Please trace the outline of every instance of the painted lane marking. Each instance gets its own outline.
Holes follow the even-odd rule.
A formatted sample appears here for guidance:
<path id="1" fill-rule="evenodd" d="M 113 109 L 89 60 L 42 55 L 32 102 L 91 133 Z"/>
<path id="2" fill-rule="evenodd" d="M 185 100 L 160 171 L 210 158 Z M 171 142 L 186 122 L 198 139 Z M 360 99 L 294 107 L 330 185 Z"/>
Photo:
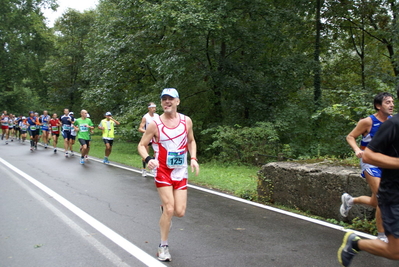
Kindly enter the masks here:
<path id="1" fill-rule="evenodd" d="M 2 163 L 10 169 L 21 176 L 44 192 L 57 201 L 62 205 L 105 236 L 119 246 L 139 260 L 148 266 L 155 267 L 162 266 L 166 266 L 159 261 L 148 254 L 117 233 L 94 218 L 49 188 L 32 177 L 25 173 L 6 161 L 0 157 L 0 162 Z"/>
<path id="2" fill-rule="evenodd" d="M 351 229 L 347 229 L 341 226 L 305 216 L 291 212 L 283 210 L 262 204 L 254 202 L 237 197 L 223 193 L 215 191 L 194 185 L 190 184 L 187 187 L 207 193 L 230 199 L 236 201 L 268 210 L 282 214 L 299 219 L 303 220 L 333 229 L 345 232 L 355 232 L 359 236 L 369 239 L 376 239 L 377 237 L 369 234 Z M 108 164 L 110 165 L 119 168 L 134 172 L 141 173 L 141 171 L 126 167 L 115 164 Z M 146 175 L 148 176 L 155 177 L 151 173 Z M 100 162 L 102 161 L 96 160 Z"/>
<path id="3" fill-rule="evenodd" d="M 217 195 L 226 198 L 257 207 L 268 210 L 272 211 L 292 217 L 307 221 L 313 223 L 330 228 L 341 231 L 348 232 L 355 232 L 359 236 L 370 239 L 374 239 L 377 237 L 372 235 L 351 229 L 345 229 L 344 227 L 323 221 L 298 214 L 269 206 L 240 198 L 226 194 L 204 188 L 189 184 L 189 187 L 198 190 L 211 194 Z"/>
<path id="4" fill-rule="evenodd" d="M 80 237 L 86 241 L 99 251 L 105 258 L 109 260 L 117 267 L 130 267 L 123 260 L 96 239 L 89 233 L 81 227 L 71 219 L 60 210 L 48 201 L 48 200 L 41 196 L 25 183 L 21 180 L 19 176 L 11 170 L 6 167 L 7 166 L 0 165 L 0 169 L 7 173 L 11 178 L 32 196 L 52 212 L 68 226 L 77 233 L 78 233 Z"/>

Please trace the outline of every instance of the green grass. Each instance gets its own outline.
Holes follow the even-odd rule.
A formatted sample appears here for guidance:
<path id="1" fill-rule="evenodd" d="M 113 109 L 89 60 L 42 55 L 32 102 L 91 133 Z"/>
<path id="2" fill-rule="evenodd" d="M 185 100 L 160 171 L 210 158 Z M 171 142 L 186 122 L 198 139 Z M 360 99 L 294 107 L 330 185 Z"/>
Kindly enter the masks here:
<path id="1" fill-rule="evenodd" d="M 256 174 L 259 168 L 254 166 L 226 166 L 222 164 L 214 162 L 201 164 L 200 160 L 200 174 L 197 176 L 189 170 L 189 182 L 198 185 L 233 194 L 237 196 L 252 199 L 256 193 L 257 182 L 257 178 Z M 141 158 L 137 151 L 137 143 L 129 142 L 117 138 L 114 140 L 112 152 L 109 158 L 110 161 L 119 163 L 137 168 L 141 168 L 142 166 Z M 102 159 L 104 155 L 105 146 L 100 135 L 95 133 L 92 137 L 89 155 L 95 157 Z M 77 139 L 73 147 L 74 151 L 79 151 L 79 143 Z M 63 148 L 63 139 L 60 137 L 57 147 Z"/>
<path id="2" fill-rule="evenodd" d="M 213 162 L 209 163 L 200 164 L 200 174 L 197 176 L 190 171 L 189 176 L 189 182 L 206 187 L 233 194 L 237 196 L 252 199 L 254 194 L 256 193 L 257 183 L 257 172 L 260 168 L 253 166 L 238 166 L 236 165 L 228 166 L 218 163 Z"/>

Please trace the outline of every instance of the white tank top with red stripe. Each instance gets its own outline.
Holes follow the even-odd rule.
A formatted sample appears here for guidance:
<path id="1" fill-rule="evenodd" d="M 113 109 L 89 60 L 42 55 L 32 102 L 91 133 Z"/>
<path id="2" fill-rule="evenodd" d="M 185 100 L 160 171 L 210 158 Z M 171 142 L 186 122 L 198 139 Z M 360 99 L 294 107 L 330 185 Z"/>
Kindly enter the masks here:
<path id="1" fill-rule="evenodd" d="M 187 141 L 188 143 L 187 132 L 186 119 L 185 115 L 179 113 L 180 121 L 176 127 L 172 128 L 165 126 L 160 117 L 153 118 L 155 123 L 156 123 L 158 131 L 158 136 L 157 140 L 153 140 L 152 144 L 156 157 L 159 162 L 159 166 L 157 171 L 162 171 L 170 172 L 172 180 L 182 180 L 183 178 L 187 178 Z"/>

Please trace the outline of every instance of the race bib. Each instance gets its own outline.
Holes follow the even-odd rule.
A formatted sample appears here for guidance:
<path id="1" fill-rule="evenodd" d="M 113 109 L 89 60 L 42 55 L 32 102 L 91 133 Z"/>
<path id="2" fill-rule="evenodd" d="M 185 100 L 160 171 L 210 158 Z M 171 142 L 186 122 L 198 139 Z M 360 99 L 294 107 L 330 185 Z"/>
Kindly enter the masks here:
<path id="1" fill-rule="evenodd" d="M 48 125 L 47 121 L 46 123 L 45 121 L 42 126 L 47 127 Z"/>
<path id="2" fill-rule="evenodd" d="M 54 132 L 58 131 L 58 126 L 53 126 L 52 125 L 51 130 Z"/>
<path id="3" fill-rule="evenodd" d="M 30 130 L 34 131 L 38 128 L 34 125 L 32 125 L 31 127 L 30 125 Z"/>
<path id="4" fill-rule="evenodd" d="M 26 125 L 22 125 L 21 128 L 22 131 L 26 131 L 27 127 Z"/>
<path id="5" fill-rule="evenodd" d="M 80 125 L 80 132 L 88 132 L 88 128 L 89 130 L 88 126 L 89 125 Z"/>
<path id="6" fill-rule="evenodd" d="M 167 151 L 167 166 L 170 168 L 183 168 L 187 166 L 186 161 L 186 150 L 184 149 L 180 150 L 172 150 Z"/>
<path id="7" fill-rule="evenodd" d="M 64 131 L 70 131 L 71 127 L 72 126 L 68 125 L 64 124 L 62 127 Z"/>

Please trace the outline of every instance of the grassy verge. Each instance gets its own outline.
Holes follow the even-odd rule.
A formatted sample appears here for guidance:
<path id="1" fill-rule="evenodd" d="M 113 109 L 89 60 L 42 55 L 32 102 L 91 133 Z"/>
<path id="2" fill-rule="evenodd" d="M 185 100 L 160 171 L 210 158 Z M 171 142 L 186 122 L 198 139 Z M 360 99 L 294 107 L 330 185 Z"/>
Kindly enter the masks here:
<path id="1" fill-rule="evenodd" d="M 202 186 L 233 194 L 244 198 L 251 199 L 256 189 L 257 182 L 256 179 L 256 173 L 259 169 L 258 167 L 242 166 L 229 166 L 227 167 L 214 162 L 210 163 L 200 164 L 200 173 L 197 177 L 189 171 L 189 181 L 194 184 Z M 142 168 L 141 158 L 137 151 L 137 143 L 127 142 L 116 138 L 113 144 L 113 148 L 109 160 L 137 168 Z M 103 158 L 105 146 L 100 135 L 94 135 L 92 138 L 91 146 L 89 155 L 94 157 Z M 79 151 L 79 144 L 77 140 L 74 146 L 74 151 Z M 57 146 L 63 149 L 63 141 L 61 138 Z"/>
<path id="2" fill-rule="evenodd" d="M 256 174 L 260 167 L 250 166 L 239 166 L 235 165 L 229 166 L 213 162 L 211 163 L 205 163 L 200 165 L 200 173 L 197 177 L 190 172 L 189 181 L 192 183 L 232 194 L 247 199 L 254 200 L 257 186 L 257 176 Z"/>

